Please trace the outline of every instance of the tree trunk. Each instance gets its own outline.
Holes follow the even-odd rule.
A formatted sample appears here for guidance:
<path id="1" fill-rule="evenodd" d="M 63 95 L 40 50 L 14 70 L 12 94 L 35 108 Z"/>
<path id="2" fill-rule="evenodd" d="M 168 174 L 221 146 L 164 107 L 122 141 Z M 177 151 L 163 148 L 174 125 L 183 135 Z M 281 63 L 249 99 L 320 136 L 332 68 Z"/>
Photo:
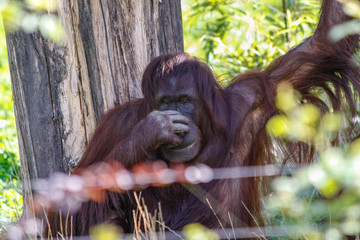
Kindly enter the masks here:
<path id="1" fill-rule="evenodd" d="M 38 33 L 27 34 L 22 31 L 7 34 L 8 51 L 19 142 L 25 204 L 31 204 L 32 194 L 32 185 L 30 179 L 46 178 L 56 171 L 69 172 L 76 165 L 100 118 L 107 110 L 117 105 L 142 96 L 140 85 L 143 70 L 150 59 L 162 53 L 168 52 L 183 51 L 182 26 L 180 0 L 109 0 L 105 1 L 83 0 L 60 0 L 58 14 L 66 33 L 65 42 L 60 45 L 55 44 Z"/>

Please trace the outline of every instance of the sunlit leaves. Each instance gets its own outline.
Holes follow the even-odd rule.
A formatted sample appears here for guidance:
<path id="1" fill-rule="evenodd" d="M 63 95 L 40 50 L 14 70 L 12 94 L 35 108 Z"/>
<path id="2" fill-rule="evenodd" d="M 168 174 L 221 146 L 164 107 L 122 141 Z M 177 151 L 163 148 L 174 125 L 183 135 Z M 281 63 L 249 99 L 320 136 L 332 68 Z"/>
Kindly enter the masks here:
<path id="1" fill-rule="evenodd" d="M 196 240 L 200 239 L 205 240 L 215 240 L 219 239 L 219 236 L 214 232 L 206 228 L 203 225 L 196 223 L 192 224 L 191 224 L 184 227 L 183 232 L 184 235 L 187 240 Z"/>
<path id="2" fill-rule="evenodd" d="M 358 203 L 360 199 L 360 138 L 348 144 L 344 140 L 341 147 L 333 147 L 333 141 L 339 136 L 339 132 L 350 125 L 344 113 L 334 111 L 326 112 L 321 112 L 319 108 L 312 104 L 301 101 L 299 94 L 287 83 L 280 83 L 277 89 L 277 94 L 275 103 L 279 110 L 279 114 L 271 118 L 267 124 L 268 133 L 274 137 L 280 138 L 287 142 L 301 141 L 313 147 L 317 152 L 316 158 L 317 162 L 311 166 L 303 168 L 291 177 L 280 177 L 273 182 L 273 192 L 267 203 L 267 209 L 274 214 L 280 214 L 285 217 L 287 223 L 294 223 L 300 231 L 290 231 L 290 236 L 297 238 L 302 235 L 306 235 L 306 239 L 312 237 L 318 238 L 341 239 L 346 235 L 355 235 L 360 233 L 360 229 L 354 227 L 359 225 L 360 213 Z"/>
<path id="3" fill-rule="evenodd" d="M 25 2 L 17 1 L 3 1 L 0 5 L 0 14 L 1 14 L 7 31 L 12 32 L 21 29 L 28 33 L 34 32 L 38 30 L 46 37 L 52 39 L 54 42 L 59 43 L 63 40 L 64 32 L 60 22 L 56 15 L 57 6 L 57 0 L 26 0 Z"/>
<path id="4" fill-rule="evenodd" d="M 350 149 L 350 153 L 354 155 L 358 155 L 359 154 L 360 156 L 360 138 L 359 138 L 356 140 L 352 143 L 351 142 Z"/>
<path id="5" fill-rule="evenodd" d="M 101 224 L 92 228 L 90 232 L 91 239 L 96 240 L 117 240 L 122 232 L 122 231 L 118 226 L 111 224 Z"/>
<path id="6" fill-rule="evenodd" d="M 15 124 L 15 120 L 13 106 L 12 96 L 11 92 L 10 79 L 9 71 L 7 61 L 7 53 L 5 39 L 4 29 L 1 23 L 0 26 L 0 178 L 4 178 L 3 175 L 5 172 L 8 177 L 3 180 L 9 181 L 12 179 L 17 178 L 16 175 L 19 177 L 20 173 L 18 171 L 19 158 L 18 154 L 17 139 Z"/>
<path id="7" fill-rule="evenodd" d="M 330 40 L 331 40 L 334 42 L 336 42 L 345 37 L 349 35 L 359 33 L 360 31 L 360 20 L 358 19 L 353 19 L 341 24 L 335 26 L 330 30 L 329 35 Z"/>
<path id="8" fill-rule="evenodd" d="M 360 154 L 354 155 L 351 144 L 348 148 L 331 148 L 321 153 L 319 157 L 319 162 L 311 166 L 300 169 L 296 174 L 290 177 L 285 176 L 276 179 L 273 183 L 273 192 L 266 203 L 267 210 L 274 212 L 280 211 L 283 216 L 287 218 L 287 222 L 295 223 L 301 229 L 301 234 L 306 234 L 312 228 L 318 230 L 318 234 L 323 237 L 330 236 L 341 238 L 346 235 L 356 235 L 360 233 L 360 229 L 354 226 L 359 226 L 360 220 L 360 207 L 358 204 L 360 200 Z M 293 232 L 289 231 L 291 237 L 297 236 L 298 232 Z"/>
<path id="9" fill-rule="evenodd" d="M 54 12 L 58 9 L 58 5 L 57 1 L 59 0 L 27 0 L 25 1 L 29 8 L 34 10 L 37 11 L 41 11 Z"/>
<path id="10" fill-rule="evenodd" d="M 0 233 L 1 235 L 2 228 L 6 226 L 3 225 L 13 222 L 17 220 L 21 217 L 23 204 L 22 201 L 21 182 L 18 180 L 13 180 L 10 182 L 5 182 L 0 179 L 0 204 L 1 208 L 0 215 Z"/>
<path id="11" fill-rule="evenodd" d="M 275 103 L 278 109 L 283 112 L 287 112 L 291 110 L 297 106 L 299 101 L 298 97 L 296 96 L 295 91 L 289 82 L 283 82 L 278 85 L 277 90 L 277 94 L 275 99 Z"/>
<path id="12" fill-rule="evenodd" d="M 319 148 L 323 145 L 332 140 L 338 131 L 345 128 L 347 125 L 346 119 L 342 113 L 334 112 L 321 114 L 320 109 L 314 105 L 309 103 L 304 104 L 300 104 L 299 94 L 295 91 L 289 83 L 283 82 L 278 85 L 275 103 L 281 113 L 271 118 L 267 124 L 267 130 L 269 134 L 275 137 L 279 137 L 290 140 L 307 142 Z"/>
<path id="13" fill-rule="evenodd" d="M 353 19 L 337 25 L 332 28 L 329 33 L 329 39 L 333 41 L 334 42 L 336 42 L 349 35 L 353 34 L 360 33 L 360 2 L 356 0 L 338 0 L 343 4 L 343 8 L 344 12 L 356 19 Z"/>
<path id="14" fill-rule="evenodd" d="M 287 1 L 287 27 L 285 24 L 285 19 L 283 10 L 282 1 L 275 1 L 271 0 L 261 1 L 232 1 L 226 0 L 216 1 L 206 0 L 202 1 L 192 0 L 182 0 L 185 50 L 190 53 L 204 60 L 212 66 L 215 72 L 226 85 L 226 80 L 242 72 L 253 69 L 266 66 L 277 57 L 283 54 L 291 47 L 295 44 L 299 43 L 311 34 L 317 22 L 320 1 Z"/>
<path id="15" fill-rule="evenodd" d="M 5 223 L 6 224 L 15 221 L 22 215 L 22 201 L 20 169 L 20 163 L 18 151 L 18 147 L 12 98 L 10 82 L 10 78 L 7 60 L 7 54 L 4 29 L 1 21 L 0 28 L 0 204 L 1 208 L 0 215 L 0 236 Z M 0 11 L 4 11 L 7 1 L 0 1 Z M 15 8 L 15 4 L 13 9 L 7 9 L 11 13 Z"/>
<path id="16" fill-rule="evenodd" d="M 22 208 L 22 202 L 19 159 L 15 122 L 9 72 L 7 61 L 7 54 L 4 30 L 2 23 L 3 21 L 8 32 L 15 31 L 21 29 L 28 33 L 34 32 L 40 30 L 44 36 L 52 39 L 56 42 L 60 42 L 63 36 L 59 20 L 52 12 L 56 11 L 57 0 L 30 0 L 22 2 L 16 1 L 2 0 L 0 3 L 0 14 L 2 18 L 0 30 L 0 203 L 1 207 L 0 216 L 0 222 L 7 223 L 11 221 L 15 221 L 21 216 Z"/>
<path id="17" fill-rule="evenodd" d="M 49 38 L 58 43 L 62 41 L 64 37 L 64 32 L 60 22 L 58 18 L 52 15 L 43 15 L 40 19 L 38 23 L 39 24 L 39 28 L 41 32 L 45 37 Z"/>
<path id="18" fill-rule="evenodd" d="M 325 234 L 325 239 L 338 240 L 344 239 L 343 238 L 343 237 L 341 233 L 338 229 L 334 228 L 332 228 L 328 230 Z"/>
<path id="19" fill-rule="evenodd" d="M 269 133 L 273 136 L 278 137 L 285 137 L 289 135 L 290 131 L 290 124 L 288 118 L 284 115 L 276 115 L 268 121 L 267 125 L 267 129 Z"/>
<path id="20" fill-rule="evenodd" d="M 360 5 L 359 1 L 355 0 L 340 0 L 338 1 L 343 3 L 343 8 L 344 12 L 353 17 L 356 18 L 360 19 Z"/>
<path id="21" fill-rule="evenodd" d="M 340 188 L 339 184 L 337 182 L 332 176 L 327 174 L 322 167 L 314 167 L 309 170 L 309 174 L 308 176 L 311 183 L 319 190 L 322 195 L 329 198 L 334 196 L 339 192 Z"/>

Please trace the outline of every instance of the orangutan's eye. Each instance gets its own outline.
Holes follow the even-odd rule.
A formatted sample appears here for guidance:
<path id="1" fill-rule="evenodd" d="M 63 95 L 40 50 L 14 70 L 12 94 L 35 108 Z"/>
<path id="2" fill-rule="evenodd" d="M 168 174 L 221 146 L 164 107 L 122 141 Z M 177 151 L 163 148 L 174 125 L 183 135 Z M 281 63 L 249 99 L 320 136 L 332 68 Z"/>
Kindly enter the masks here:
<path id="1" fill-rule="evenodd" d="M 165 97 L 160 100 L 160 105 L 167 105 L 171 103 L 171 99 L 169 97 Z"/>
<path id="2" fill-rule="evenodd" d="M 185 96 L 183 96 L 182 98 L 181 96 L 180 103 L 183 105 L 185 105 L 189 103 L 190 101 L 189 97 Z"/>

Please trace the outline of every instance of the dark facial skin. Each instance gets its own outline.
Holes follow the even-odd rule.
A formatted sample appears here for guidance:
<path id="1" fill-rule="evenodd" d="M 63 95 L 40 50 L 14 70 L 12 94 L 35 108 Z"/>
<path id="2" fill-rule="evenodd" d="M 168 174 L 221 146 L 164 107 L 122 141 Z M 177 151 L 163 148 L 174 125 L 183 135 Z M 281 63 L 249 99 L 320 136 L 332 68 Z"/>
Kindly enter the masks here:
<path id="1" fill-rule="evenodd" d="M 197 94 L 196 87 L 193 79 L 189 79 L 185 77 L 171 77 L 165 80 L 161 87 L 156 94 L 155 102 L 155 106 L 159 111 L 173 110 L 177 111 L 190 118 L 194 118 L 196 114 L 195 108 L 199 101 Z"/>
<path id="2" fill-rule="evenodd" d="M 201 146 L 201 134 L 197 125 L 200 114 L 199 108 L 200 106 L 200 100 L 198 99 L 196 87 L 194 80 L 191 78 L 184 77 L 171 77 L 165 80 L 158 91 L 156 95 L 155 105 L 156 109 L 162 112 L 175 111 L 184 116 L 188 119 L 188 123 L 185 124 L 190 127 L 190 131 L 186 132 L 178 132 L 177 134 L 181 139 L 181 143 L 177 145 L 165 144 L 161 145 L 158 150 L 161 156 L 166 160 L 172 162 L 186 162 L 195 158 L 199 153 Z"/>

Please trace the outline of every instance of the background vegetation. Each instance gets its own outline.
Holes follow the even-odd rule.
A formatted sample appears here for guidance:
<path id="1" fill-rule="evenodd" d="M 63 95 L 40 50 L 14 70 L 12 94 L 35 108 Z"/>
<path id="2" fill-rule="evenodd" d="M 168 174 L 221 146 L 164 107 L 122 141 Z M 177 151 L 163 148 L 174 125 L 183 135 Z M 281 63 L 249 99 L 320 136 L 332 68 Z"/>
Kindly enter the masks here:
<path id="1" fill-rule="evenodd" d="M 21 5 L 19 1 L 0 0 L 0 240 L 1 238 L 1 233 L 4 229 L 5 225 L 18 219 L 22 213 L 22 187 L 20 169 L 20 163 L 17 138 L 11 88 L 11 82 L 9 72 L 5 33 L 4 26 L 4 22 L 8 31 L 14 31 L 20 28 L 27 32 L 40 31 L 44 36 L 52 39 L 56 42 L 61 40 L 63 33 L 58 19 L 53 13 L 57 7 L 56 0 L 24 0 Z"/>
<path id="2" fill-rule="evenodd" d="M 18 147 L 12 98 L 10 78 L 9 74 L 7 53 L 4 28 L 1 20 L 0 29 L 0 207 L 0 229 L 7 223 L 11 222 L 17 219 L 21 214 L 22 201 L 21 190 L 20 163 L 18 151 Z"/>
<path id="3" fill-rule="evenodd" d="M 270 62 L 286 52 L 290 48 L 296 45 L 311 35 L 315 28 L 319 17 L 320 0 L 267 0 L 261 1 L 255 0 L 245 1 L 223 0 L 187 0 L 182 2 L 185 50 L 203 60 L 213 67 L 214 72 L 219 76 L 220 80 L 226 84 L 227 81 L 238 74 L 253 69 L 267 66 Z"/>

